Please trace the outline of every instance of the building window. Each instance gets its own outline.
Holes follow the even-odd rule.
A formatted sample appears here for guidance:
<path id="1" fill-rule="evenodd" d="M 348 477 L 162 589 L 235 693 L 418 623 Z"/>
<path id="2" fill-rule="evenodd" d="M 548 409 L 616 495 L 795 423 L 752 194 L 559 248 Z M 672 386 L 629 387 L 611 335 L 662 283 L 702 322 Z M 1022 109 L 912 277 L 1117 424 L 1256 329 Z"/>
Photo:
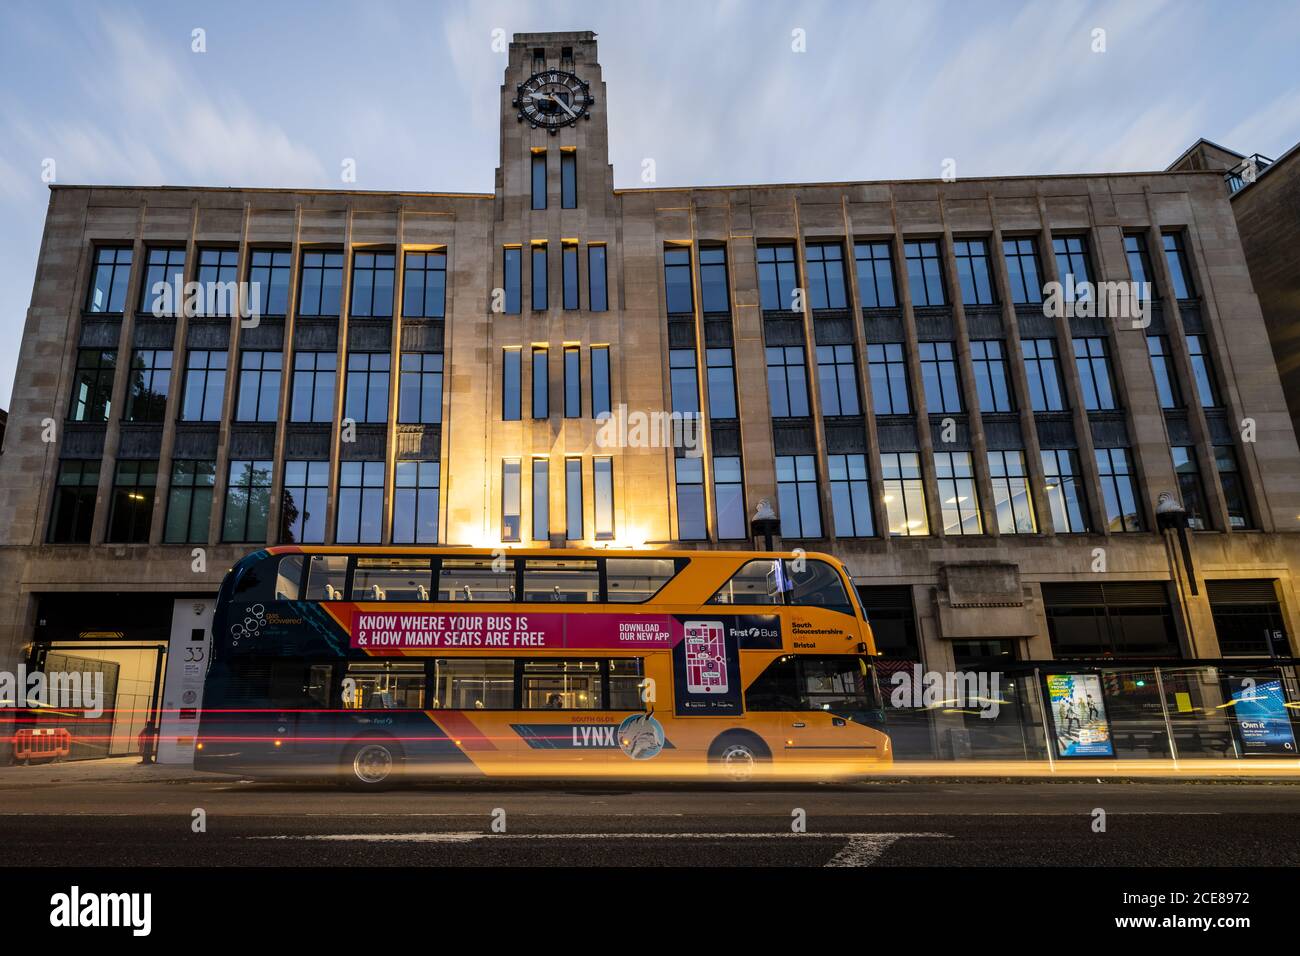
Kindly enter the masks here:
<path id="1" fill-rule="evenodd" d="M 348 354 L 344 406 L 344 416 L 358 423 L 385 423 L 388 419 L 388 398 L 390 379 L 391 356 L 385 352 L 357 352 Z"/>
<path id="2" fill-rule="evenodd" d="M 961 290 L 963 305 L 987 305 L 995 302 L 989 264 L 987 245 L 983 239 L 954 240 L 954 252 L 958 282 Z"/>
<path id="3" fill-rule="evenodd" d="M 970 535 L 982 533 L 979 505 L 969 452 L 936 452 L 934 456 L 944 535 Z"/>
<path id="4" fill-rule="evenodd" d="M 713 457 L 714 502 L 719 540 L 744 540 L 749 538 L 747 523 L 743 483 L 743 472 L 741 458 L 732 456 Z"/>
<path id="5" fill-rule="evenodd" d="M 675 458 L 675 467 L 678 528 L 678 540 L 703 540 L 708 538 L 705 504 L 703 466 L 703 458 Z"/>
<path id="6" fill-rule="evenodd" d="M 537 312 L 544 312 L 549 308 L 548 301 L 548 249 L 546 243 L 534 243 L 532 247 L 531 262 L 531 277 L 532 285 L 531 310 Z"/>
<path id="7" fill-rule="evenodd" d="M 1082 492 L 1077 453 L 1069 449 L 1043 449 L 1041 454 L 1048 504 L 1056 533 L 1082 533 L 1090 530 L 1087 518 L 1087 510 Z"/>
<path id="8" fill-rule="evenodd" d="M 918 344 L 923 384 L 926 396 L 927 411 L 931 413 L 951 413 L 963 411 L 954 348 L 952 342 L 923 342 Z"/>
<path id="9" fill-rule="evenodd" d="M 337 379 L 337 354 L 333 352 L 296 352 L 294 358 L 290 419 L 294 422 L 330 422 L 334 420 L 334 404 Z"/>
<path id="10" fill-rule="evenodd" d="M 699 249 L 700 284 L 701 306 L 704 313 L 722 314 L 730 312 L 730 300 L 725 248 L 721 246 L 706 246 Z"/>
<path id="11" fill-rule="evenodd" d="M 504 311 L 508 314 L 519 314 L 521 310 L 522 266 L 521 267 L 522 250 L 517 247 L 505 247 L 503 251 L 503 275 Z"/>
<path id="12" fill-rule="evenodd" d="M 1031 407 L 1036 412 L 1064 410 L 1064 404 L 1054 342 L 1050 339 L 1024 339 L 1021 343 L 1022 352 L 1028 384 Z"/>
<path id="13" fill-rule="evenodd" d="M 910 402 L 908 397 L 907 372 L 903 345 L 899 343 L 867 345 L 869 373 L 874 411 L 878 415 L 899 415 L 910 414 Z"/>
<path id="14" fill-rule="evenodd" d="M 1112 532 L 1133 532 L 1142 530 L 1142 519 L 1137 504 L 1135 487 L 1127 450 L 1122 448 L 1100 448 L 1095 451 L 1102 489 L 1107 525 Z"/>
<path id="15" fill-rule="evenodd" d="M 696 415 L 700 412 L 695 352 L 691 349 L 671 349 L 669 354 L 670 362 L 670 384 L 672 411 L 684 415 Z"/>
<path id="16" fill-rule="evenodd" d="M 94 460 L 65 460 L 60 463 L 57 479 L 48 537 L 51 543 L 90 543 L 101 462 Z"/>
<path id="17" fill-rule="evenodd" d="M 337 497 L 338 511 L 336 523 L 336 542 L 341 543 L 380 543 L 382 536 L 383 502 L 385 474 L 385 462 L 376 460 L 361 461 L 343 461 L 339 467 L 339 484 Z"/>
<path id="18" fill-rule="evenodd" d="M 1013 407 L 1004 354 L 1003 343 L 999 340 L 973 340 L 970 344 L 974 372 L 980 410 L 986 412 L 1010 412 Z"/>
<path id="19" fill-rule="evenodd" d="M 502 421 L 516 421 L 521 419 L 522 390 L 521 381 L 521 350 L 516 348 L 503 349 L 502 384 Z"/>
<path id="20" fill-rule="evenodd" d="M 565 310 L 575 310 L 580 308 L 579 288 L 578 247 L 575 243 L 563 243 L 562 248 L 562 305 Z"/>
<path id="21" fill-rule="evenodd" d="M 1252 528 L 1251 513 L 1249 507 L 1244 482 L 1239 469 L 1237 455 L 1234 446 L 1214 446 L 1216 465 L 1228 515 L 1230 529 L 1239 530 Z"/>
<path id="22" fill-rule="evenodd" d="M 292 460 L 285 463 L 280 518 L 280 541 L 284 543 L 323 543 L 325 539 L 329 476 L 329 462 L 325 460 Z"/>
<path id="23" fill-rule="evenodd" d="M 582 477 L 582 458 L 566 458 L 565 463 L 566 540 L 581 540 L 584 536 L 584 511 Z"/>
<path id="24" fill-rule="evenodd" d="M 776 467 L 781 529 L 780 533 L 783 538 L 820 538 L 822 534 L 815 459 L 813 455 L 776 456 Z"/>
<path id="25" fill-rule="evenodd" d="M 132 249 L 128 247 L 108 247 L 96 249 L 95 266 L 87 301 L 87 311 L 92 313 L 113 314 L 122 314 L 124 310 L 132 261 Z"/>
<path id="26" fill-rule="evenodd" d="M 185 421 L 221 421 L 228 356 L 226 351 L 211 351 L 197 350 L 187 353 L 186 378 L 181 419 Z"/>
<path id="27" fill-rule="evenodd" d="M 217 462 L 208 460 L 174 460 L 172 466 L 163 540 L 167 543 L 204 543 L 208 540 Z"/>
<path id="28" fill-rule="evenodd" d="M 615 533 L 614 510 L 613 459 L 609 457 L 600 457 L 593 460 L 595 531 L 596 538 L 600 540 L 612 539 Z"/>
<path id="29" fill-rule="evenodd" d="M 909 284 L 914 306 L 942 306 L 947 304 L 943 282 L 938 243 L 934 241 L 905 242 L 905 254 Z"/>
<path id="30" fill-rule="evenodd" d="M 706 364 L 709 414 L 711 419 L 735 419 L 737 415 L 733 350 L 729 348 L 708 348 L 706 352 Z"/>
<path id="31" fill-rule="evenodd" d="M 202 289 L 202 296 L 195 315 L 210 317 L 229 317 L 239 309 L 238 262 L 238 251 L 233 249 L 208 248 L 199 250 L 198 280 Z"/>
<path id="32" fill-rule="evenodd" d="M 442 420 L 442 400 L 444 356 L 440 353 L 403 353 L 400 359 L 399 404 L 398 421 L 403 424 L 439 424 Z"/>
<path id="33" fill-rule="evenodd" d="M 232 460 L 229 464 L 229 476 L 226 494 L 222 540 L 228 542 L 265 542 L 267 536 L 273 462 L 265 460 Z"/>
<path id="34" fill-rule="evenodd" d="M 861 411 L 857 386 L 856 365 L 852 345 L 816 346 L 822 413 L 827 416 L 859 415 Z"/>
<path id="35" fill-rule="evenodd" d="M 353 283 L 350 302 L 350 313 L 352 317 L 367 318 L 391 318 L 393 313 L 395 269 L 395 255 L 391 253 L 356 252 L 354 256 L 353 273 Z"/>
<path id="36" fill-rule="evenodd" d="M 164 420 L 172 367 L 173 354 L 171 350 L 138 350 L 133 354 L 128 386 L 126 420 L 134 422 L 160 422 Z"/>
<path id="37" fill-rule="evenodd" d="M 1173 287 L 1174 294 L 1177 299 L 1186 299 L 1195 297 L 1195 290 L 1190 280 L 1191 275 L 1187 262 L 1182 235 L 1178 233 L 1163 233 L 1162 238 L 1163 248 Z"/>
<path id="38" fill-rule="evenodd" d="M 443 319 L 445 315 L 446 283 L 446 265 L 447 257 L 445 251 L 429 252 L 406 252 L 404 256 L 403 305 L 402 315 L 407 318 Z M 516 283 L 515 293 L 517 302 L 518 288 Z"/>
<path id="39" fill-rule="evenodd" d="M 1037 531 L 1032 501 L 1029 492 L 1023 452 L 1016 450 L 988 451 L 988 459 L 995 507 L 1000 534 L 1031 534 Z"/>
<path id="40" fill-rule="evenodd" d="M 1225 656 L 1288 657 L 1292 655 L 1287 638 L 1286 623 L 1275 580 L 1226 579 L 1205 581 L 1215 630 L 1221 654 Z"/>
<path id="41" fill-rule="evenodd" d="M 1101 337 L 1088 338 L 1077 338 L 1073 340 L 1073 349 L 1083 394 L 1085 409 L 1091 411 L 1116 409 L 1116 402 L 1109 364 L 1107 341 Z"/>
<path id="42" fill-rule="evenodd" d="M 277 351 L 243 351 L 240 357 L 240 376 L 236 420 L 243 422 L 275 422 L 278 417 L 278 405 L 282 374 L 283 354 Z"/>
<path id="43" fill-rule="evenodd" d="M 141 287 L 139 310 L 157 317 L 172 317 L 182 310 L 185 299 L 184 290 L 185 250 L 176 248 L 151 248 L 147 252 L 145 277 Z"/>
<path id="44" fill-rule="evenodd" d="M 1162 335 L 1149 335 L 1146 339 L 1159 401 L 1161 408 L 1174 408 L 1179 406 L 1180 398 L 1171 366 L 1171 359 L 1167 337 Z"/>
<path id="45" fill-rule="evenodd" d="M 590 350 L 591 372 L 591 407 L 592 417 L 597 418 L 611 413 L 611 400 L 610 363 L 608 346 L 593 346 Z"/>
<path id="46" fill-rule="evenodd" d="M 847 305 L 842 246 L 837 243 L 824 244 L 810 244 L 805 247 L 809 303 L 814 310 L 845 309 Z"/>
<path id="47" fill-rule="evenodd" d="M 855 243 L 854 252 L 862 308 L 893 308 L 896 304 L 896 295 L 890 243 L 886 242 Z"/>
<path id="48" fill-rule="evenodd" d="M 577 196 L 576 152 L 572 150 L 561 151 L 561 190 L 562 208 L 569 209 L 576 208 Z"/>
<path id="49" fill-rule="evenodd" d="M 795 263 L 795 250 L 792 244 L 758 246 L 757 254 L 758 275 L 760 290 L 761 308 L 766 311 L 792 310 L 795 306 L 794 297 L 798 282 Z"/>
<path id="50" fill-rule="evenodd" d="M 664 250 L 665 305 L 667 314 L 689 314 L 694 312 L 694 307 L 691 272 L 691 256 L 689 248 L 671 247 Z"/>
<path id="51" fill-rule="evenodd" d="M 1145 238 L 1140 234 L 1125 234 L 1124 239 L 1124 245 L 1131 281 L 1141 283 L 1153 283 L 1153 274 Z"/>
<path id="52" fill-rule="evenodd" d="M 1216 387 L 1211 359 L 1209 352 L 1207 338 L 1203 335 L 1188 335 L 1186 339 L 1190 357 L 1191 367 L 1199 401 L 1202 406 L 1209 408 L 1218 407 L 1220 402 Z"/>
<path id="53" fill-rule="evenodd" d="M 396 461 L 395 466 L 392 539 L 395 544 L 432 544 L 438 541 L 440 477 L 440 461 Z"/>
<path id="54" fill-rule="evenodd" d="M 768 347 L 766 351 L 768 384 L 772 417 L 806 417 L 809 413 L 804 351 L 802 347 Z"/>
<path id="55" fill-rule="evenodd" d="M 929 535 L 928 521 L 918 455 L 913 452 L 902 453 L 882 453 L 880 457 L 883 477 L 882 499 L 885 504 L 890 535 L 903 536 Z"/>
<path id="56" fill-rule="evenodd" d="M 1188 527 L 1194 530 L 1203 530 L 1207 527 L 1206 518 L 1205 496 L 1194 447 L 1186 446 L 1171 446 L 1171 454 L 1174 468 L 1177 478 L 1181 502 L 1187 517 Z"/>
<path id="57" fill-rule="evenodd" d="M 1042 302 L 1042 285 L 1034 239 L 1028 237 L 1003 239 L 1004 258 L 1008 273 L 1009 289 L 1012 302 L 1016 304 L 1034 304 Z"/>
<path id="58" fill-rule="evenodd" d="M 582 414 L 581 405 L 581 349 L 576 346 L 566 346 L 564 350 L 564 414 L 565 418 L 580 418 Z"/>
<path id="59" fill-rule="evenodd" d="M 521 533 L 521 462 L 517 459 L 505 459 L 502 464 L 502 541 L 519 541 Z"/>
<path id="60" fill-rule="evenodd" d="M 551 541 L 551 463 L 544 458 L 533 458 L 533 541 Z"/>
<path id="61" fill-rule="evenodd" d="M 868 475 L 865 456 L 860 454 L 833 454 L 828 456 L 828 468 L 835 536 L 840 538 L 857 537 L 869 537 L 874 535 Z"/>
<path id="62" fill-rule="evenodd" d="M 252 250 L 250 255 L 249 280 L 254 289 L 250 289 L 250 295 L 256 294 L 261 316 L 286 316 L 290 288 L 291 252 L 287 250 Z"/>
<path id="63" fill-rule="evenodd" d="M 111 398 L 116 359 L 116 350 L 79 349 L 77 355 L 77 365 L 74 377 L 73 390 L 69 408 L 69 420 L 81 422 L 100 422 L 109 420 L 111 412 Z"/>
<path id="64" fill-rule="evenodd" d="M 305 317 L 339 317 L 343 279 L 343 254 L 339 252 L 303 252 L 302 260 L 298 315 Z"/>
<path id="65" fill-rule="evenodd" d="M 536 210 L 545 210 L 547 206 L 547 157 L 544 149 L 532 152 L 531 163 L 531 209 Z"/>
<path id="66" fill-rule="evenodd" d="M 1118 582 L 1111 584 L 1091 584 L 1076 581 L 1066 584 L 1046 584 L 1041 585 L 1053 655 L 1064 658 L 1087 656 L 1113 657 L 1176 658 L 1181 656 L 1166 586 L 1163 582 Z"/>
<path id="67" fill-rule="evenodd" d="M 595 312 L 602 312 L 607 310 L 608 302 L 606 248 L 604 245 L 590 244 L 588 248 L 588 280 L 589 310 Z"/>
<path id="68" fill-rule="evenodd" d="M 1054 237 L 1053 244 L 1064 301 L 1083 301 L 1090 299 L 1090 284 L 1085 241 L 1082 236 Z"/>
<path id="69" fill-rule="evenodd" d="M 549 350 L 544 347 L 535 347 L 532 351 L 532 418 L 537 419 L 544 419 L 549 417 Z"/>

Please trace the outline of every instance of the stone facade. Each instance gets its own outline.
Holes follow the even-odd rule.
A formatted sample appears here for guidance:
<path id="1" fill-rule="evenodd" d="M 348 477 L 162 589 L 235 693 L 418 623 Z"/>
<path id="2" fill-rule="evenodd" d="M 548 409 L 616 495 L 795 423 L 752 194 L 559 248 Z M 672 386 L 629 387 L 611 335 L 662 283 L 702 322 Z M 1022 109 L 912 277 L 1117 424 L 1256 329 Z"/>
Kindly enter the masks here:
<path id="1" fill-rule="evenodd" d="M 739 410 L 735 420 L 713 421 L 703 401 L 703 487 L 711 488 L 715 457 L 741 458 L 746 515 L 764 498 L 779 502 L 777 457 L 811 456 L 824 536 L 781 543 L 839 555 L 861 586 L 910 588 L 922 657 L 934 669 L 954 666 L 953 641 L 1007 640 L 1023 660 L 1053 657 L 1043 584 L 1156 582 L 1167 596 L 1183 657 L 1220 657 L 1206 580 L 1273 580 L 1290 641 L 1300 632 L 1295 573 L 1300 564 L 1300 454 L 1229 198 L 1217 171 L 728 187 L 613 189 L 602 76 L 592 33 L 517 35 L 501 91 L 501 155 L 494 194 L 56 186 L 52 190 L 0 468 L 0 561 L 10 585 L 0 605 L 0 666 L 10 666 L 39 635 L 38 607 L 95 592 L 212 596 L 229 564 L 252 547 L 279 542 L 285 461 L 329 460 L 325 541 L 338 527 L 340 462 L 383 462 L 381 544 L 392 544 L 396 465 L 404 460 L 438 462 L 438 540 L 448 545 L 502 545 L 503 460 L 519 460 L 521 540 L 532 542 L 533 461 L 546 460 L 550 544 L 566 545 L 566 461 L 580 461 L 584 533 L 577 543 L 654 548 L 680 542 L 678 495 L 671 447 L 602 447 L 592 410 L 592 346 L 609 348 L 611 405 L 648 413 L 672 408 L 669 350 L 693 351 L 701 396 L 708 348 L 732 348 Z M 149 248 L 183 248 L 190 277 L 203 249 L 230 249 L 244 278 L 258 249 L 289 252 L 291 293 L 284 317 L 158 320 L 137 311 Z M 1031 239 L 1044 282 L 1057 281 L 1054 238 L 1082 237 L 1095 281 L 1129 281 L 1124 236 L 1141 235 L 1150 251 L 1156 295 L 1150 323 L 1045 315 L 1042 305 L 1012 303 L 1003 240 Z M 123 410 L 130 385 L 125 358 L 141 347 L 170 349 L 174 356 L 166 413 L 158 423 L 69 421 L 79 348 L 116 349 L 111 409 Z M 446 306 L 442 320 L 360 318 L 350 306 L 354 253 L 396 252 L 395 302 L 403 303 L 403 252 L 446 252 Z M 802 276 L 810 244 L 838 243 L 845 262 L 846 309 L 764 310 L 757 251 L 772 243 L 791 243 Z M 875 411 L 866 357 L 872 344 L 901 345 L 912 409 L 926 408 L 922 346 L 952 342 L 961 392 L 960 413 L 886 416 Z M 1156 523 L 1157 496 L 1180 489 L 1169 446 L 1192 447 L 1203 483 L 1205 530 L 1192 533 L 1196 595 Z M 570 68 L 594 97 L 589 117 L 552 135 L 517 119 L 516 90 L 539 66 Z M 207 540 L 164 544 L 173 460 L 216 461 Z M 265 540 L 223 543 L 230 461 L 273 461 Z M 48 540 L 61 460 L 101 462 L 89 544 Z M 158 477 L 146 541 L 108 544 L 117 462 L 156 460 Z M 1219 405 L 1161 409 L 1148 350 L 1149 334 L 1163 334 L 1184 396 L 1195 394 L 1187 334 L 1203 335 L 1217 382 Z M 881 451 L 917 453 L 930 535 L 889 537 Z M 358 424 L 352 442 L 343 434 L 347 357 L 360 352 L 390 356 L 385 424 Z M 873 536 L 835 538 L 828 455 L 861 454 L 867 467 Z M 307 349 L 336 354 L 338 370 L 330 424 L 290 422 L 294 356 Z M 941 485 L 932 456 L 948 449 L 970 454 L 982 534 L 945 534 Z M 212 422 L 180 421 L 187 354 L 198 347 L 228 351 L 223 410 Z M 1073 450 L 1093 531 L 1069 534 L 1053 526 L 1042 450 Z M 1033 534 L 1001 531 L 988 451 L 1021 452 L 1036 514 Z M 275 422 L 236 422 L 241 353 L 253 349 L 283 356 Z M 397 423 L 402 357 L 442 355 L 441 422 Z M 346 266 L 338 319 L 297 315 L 305 252 L 340 251 Z M 771 416 L 766 347 L 803 346 L 810 414 L 787 420 Z M 1129 451 L 1141 532 L 1110 527 L 1095 450 L 1114 447 Z M 861 413 L 828 417 L 817 384 L 816 345 L 851 346 Z M 123 315 L 86 312 L 97 249 L 129 246 L 133 261 Z M 854 263 L 854 242 L 888 241 L 899 299 L 893 308 L 866 309 Z M 1118 401 L 1114 410 L 1087 411 L 1072 342 L 1083 335 L 1106 342 Z M 1032 411 L 1022 339 L 1054 342 L 1066 401 L 1061 412 Z M 981 412 L 971 342 L 1001 342 L 1014 400 L 1008 412 Z M 936 241 L 950 305 L 918 305 L 909 286 L 905 242 Z M 953 243 L 973 238 L 985 241 L 996 294 L 990 304 L 963 304 Z M 694 312 L 670 317 L 666 306 L 665 250 L 691 251 Z M 701 312 L 699 249 L 725 250 L 729 311 Z M 1250 525 L 1235 528 L 1216 471 L 1215 447 L 1234 449 Z M 1196 294 L 1178 301 L 1161 248 L 1164 232 L 1181 235 Z M 511 248 L 522 261 L 519 315 L 494 311 Z M 596 458 L 612 464 L 614 528 L 598 536 Z M 530 417 L 533 349 L 548 348 L 549 413 Z M 503 421 L 503 361 L 520 349 L 520 419 Z M 549 308 L 530 309 L 532 251 L 546 244 Z M 565 349 L 578 349 L 582 415 L 565 417 Z M 590 247 L 606 253 L 608 309 L 590 309 Z M 562 308 L 566 247 L 578 249 L 580 308 Z M 542 149 L 548 159 L 546 208 L 533 208 L 532 163 Z M 704 494 L 709 541 L 679 543 L 704 547 L 746 546 L 718 539 L 717 500 Z M 560 156 L 574 162 L 577 203 L 564 209 Z M 96 603 L 80 601 L 91 630 Z"/>

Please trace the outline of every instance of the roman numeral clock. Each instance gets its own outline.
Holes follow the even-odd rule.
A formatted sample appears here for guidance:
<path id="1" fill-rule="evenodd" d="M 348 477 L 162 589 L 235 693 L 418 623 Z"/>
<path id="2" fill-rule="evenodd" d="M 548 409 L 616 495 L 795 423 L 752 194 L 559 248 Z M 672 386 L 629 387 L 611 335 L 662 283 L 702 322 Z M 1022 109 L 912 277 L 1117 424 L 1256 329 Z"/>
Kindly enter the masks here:
<path id="1" fill-rule="evenodd" d="M 589 108 L 596 102 L 590 93 L 589 84 L 570 72 L 551 70 L 535 74 L 517 87 L 517 94 L 512 106 L 518 110 L 518 122 L 528 122 L 532 129 L 545 128 L 552 136 L 561 128 L 575 125 L 579 119 L 591 120 Z"/>

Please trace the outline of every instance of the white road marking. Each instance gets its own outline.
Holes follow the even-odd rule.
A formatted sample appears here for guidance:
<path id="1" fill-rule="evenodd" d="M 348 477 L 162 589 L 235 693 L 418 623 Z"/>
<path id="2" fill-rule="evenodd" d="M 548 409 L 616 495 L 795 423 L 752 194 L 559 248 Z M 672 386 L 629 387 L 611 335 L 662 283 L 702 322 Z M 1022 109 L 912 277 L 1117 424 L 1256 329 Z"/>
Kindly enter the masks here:
<path id="1" fill-rule="evenodd" d="M 846 844 L 824 865 L 828 867 L 867 867 L 873 865 L 891 845 L 904 838 L 952 838 L 949 834 L 930 832 L 863 833 L 800 833 L 788 832 L 704 833 L 692 832 L 644 833 L 573 833 L 495 834 L 470 831 L 466 832 L 423 832 L 356 834 L 324 834 L 249 836 L 242 839 L 257 840 L 391 843 L 439 843 L 464 844 L 487 840 L 556 840 L 579 841 L 612 840 L 737 840 L 742 839 L 847 840 Z"/>

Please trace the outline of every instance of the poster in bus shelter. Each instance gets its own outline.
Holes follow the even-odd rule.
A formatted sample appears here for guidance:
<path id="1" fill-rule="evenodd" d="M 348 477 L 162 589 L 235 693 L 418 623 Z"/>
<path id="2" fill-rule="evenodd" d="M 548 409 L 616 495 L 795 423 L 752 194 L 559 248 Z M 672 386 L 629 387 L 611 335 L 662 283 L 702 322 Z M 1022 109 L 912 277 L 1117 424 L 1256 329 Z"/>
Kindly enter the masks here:
<path id="1" fill-rule="evenodd" d="M 1054 729 L 1057 755 L 1062 758 L 1083 757 L 1114 757 L 1114 750 L 1104 703 L 1100 677 L 1094 674 L 1046 675 L 1049 708 Z"/>
<path id="2" fill-rule="evenodd" d="M 1233 723 L 1239 745 L 1244 756 L 1297 756 L 1296 743 L 1289 716 L 1282 680 L 1275 678 L 1257 679 L 1253 678 L 1229 677 L 1228 682 L 1231 694 Z"/>

